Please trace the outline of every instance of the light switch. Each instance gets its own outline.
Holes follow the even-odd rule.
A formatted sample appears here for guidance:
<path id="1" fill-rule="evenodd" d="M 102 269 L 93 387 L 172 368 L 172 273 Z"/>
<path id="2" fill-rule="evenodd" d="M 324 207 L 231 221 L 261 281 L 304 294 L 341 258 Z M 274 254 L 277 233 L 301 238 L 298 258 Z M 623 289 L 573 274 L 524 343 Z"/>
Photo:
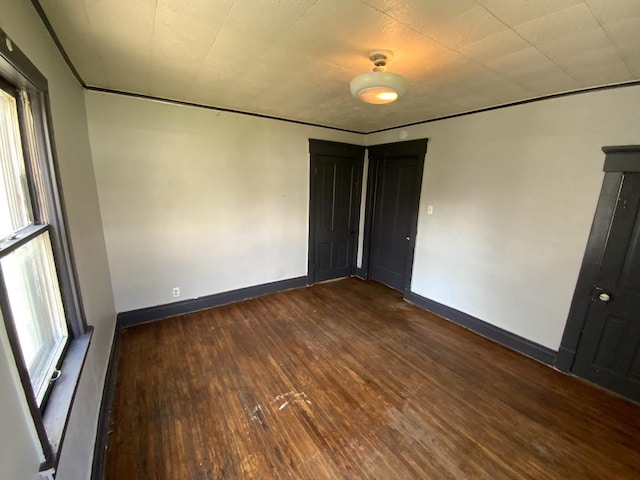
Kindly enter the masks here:
<path id="1" fill-rule="evenodd" d="M 433 213 L 433 205 L 428 205 L 427 208 L 427 213 L 428 215 L 432 215 Z"/>

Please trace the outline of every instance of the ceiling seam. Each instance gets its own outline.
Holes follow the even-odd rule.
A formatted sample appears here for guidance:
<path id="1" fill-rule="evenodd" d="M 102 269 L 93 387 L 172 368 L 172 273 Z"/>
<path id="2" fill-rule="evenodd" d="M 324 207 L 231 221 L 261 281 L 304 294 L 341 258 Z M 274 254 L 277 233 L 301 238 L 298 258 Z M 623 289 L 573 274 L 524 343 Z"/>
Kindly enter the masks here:
<path id="1" fill-rule="evenodd" d="M 619 49 L 616 42 L 605 25 L 601 21 L 601 20 L 598 16 L 593 10 L 591 6 L 587 0 L 584 3 L 605 33 L 605 34 L 611 43 L 614 47 L 618 55 L 627 68 L 632 77 L 635 76 L 634 69 L 630 66 L 625 57 Z"/>
<path id="2" fill-rule="evenodd" d="M 158 0 L 155 0 L 153 23 L 153 27 L 151 37 L 151 46 L 149 54 L 149 72 L 147 92 L 150 94 L 151 90 L 153 71 L 153 59 L 155 47 L 154 48 L 155 43 L 154 41 L 156 33 L 156 29 L 158 6 Z"/>
<path id="3" fill-rule="evenodd" d="M 31 2 L 52 39 L 57 47 L 59 52 L 62 56 L 70 70 L 82 87 L 87 88 L 87 84 L 86 84 L 73 64 L 70 58 L 63 47 L 41 5 L 38 0 L 31 0 Z"/>
<path id="4" fill-rule="evenodd" d="M 154 14 L 153 25 L 153 29 L 151 39 L 151 43 L 149 67 L 149 78 L 147 92 L 151 94 L 152 89 L 154 66 L 155 40 L 156 35 L 156 31 L 158 8 L 158 0 L 155 0 Z"/>
<path id="5" fill-rule="evenodd" d="M 520 38 L 532 47 L 537 51 L 545 58 L 558 68 L 577 83 L 582 84 L 583 83 L 549 57 L 538 45 L 536 45 L 521 35 L 519 31 L 516 30 L 515 26 L 513 27 L 507 24 L 501 19 L 497 15 L 484 5 L 480 4 L 475 0 L 477 4 L 510 30 L 516 34 Z M 554 14 L 568 9 L 573 7 L 568 7 L 560 10 L 557 10 Z M 534 19 L 529 21 L 521 24 L 521 26 L 536 20 L 538 19 Z M 550 15 L 545 15 L 541 18 L 543 18 Z M 524 88 L 527 88 L 522 85 Z"/>
<path id="6" fill-rule="evenodd" d="M 468 61 L 476 65 L 494 73 L 500 77 L 505 79 L 526 90 L 531 92 L 531 89 L 510 78 L 503 73 L 477 60 L 466 55 L 458 49 L 449 46 L 391 15 L 388 11 L 384 11 L 379 9 L 363 0 L 361 2 L 381 13 L 403 26 L 428 39 L 441 47 L 447 49 L 450 53 L 456 54 Z M 525 39 L 517 32 L 510 27 L 479 3 L 475 2 L 477 5 L 485 10 L 509 29 L 515 33 L 533 48 L 538 49 L 526 39 Z M 482 40 L 479 40 L 468 45 L 471 45 L 477 43 Z"/>
<path id="7" fill-rule="evenodd" d="M 100 61 L 100 64 L 103 76 L 107 85 L 111 86 L 114 84 L 110 80 L 108 69 L 106 68 L 105 57 L 104 52 L 100 44 L 101 42 L 97 41 L 94 28 L 89 15 L 85 1 L 81 1 L 82 8 L 86 21 L 90 28 L 91 36 L 92 42 L 93 40 L 94 47 L 98 53 L 98 57 Z"/>
<path id="8" fill-rule="evenodd" d="M 233 8 L 236 4 L 236 0 L 234 0 L 230 5 L 227 11 L 224 19 L 221 23 L 220 26 L 213 37 L 211 42 L 207 51 L 203 57 L 200 65 L 197 72 L 192 76 L 192 81 L 190 86 L 186 89 L 187 95 L 191 93 L 195 87 L 198 81 L 201 72 L 207 59 L 215 45 L 216 40 L 227 22 Z M 154 35 L 155 33 L 155 19 L 154 21 Z M 152 92 L 150 88 L 149 93 Z"/>
<path id="9" fill-rule="evenodd" d="M 268 58 L 269 52 L 275 49 L 278 42 L 282 40 L 286 34 L 294 28 L 294 24 L 290 24 L 286 30 L 284 29 L 280 30 L 278 38 L 272 42 L 270 42 L 270 46 L 267 49 L 263 50 L 260 59 Z M 318 0 L 314 0 L 312 4 L 308 6 L 304 12 L 295 21 L 301 21 L 308 13 L 308 12 L 318 4 Z"/>

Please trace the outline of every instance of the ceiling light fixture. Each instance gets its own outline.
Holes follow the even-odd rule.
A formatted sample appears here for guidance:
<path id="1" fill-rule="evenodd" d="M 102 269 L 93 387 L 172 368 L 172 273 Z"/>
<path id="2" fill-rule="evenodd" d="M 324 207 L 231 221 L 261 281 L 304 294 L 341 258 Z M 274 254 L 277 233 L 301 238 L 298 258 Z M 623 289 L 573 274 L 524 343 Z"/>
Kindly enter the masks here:
<path id="1" fill-rule="evenodd" d="M 370 53 L 369 58 L 374 64 L 373 71 L 358 76 L 353 79 L 350 84 L 350 89 L 353 96 L 360 99 L 365 102 L 373 104 L 387 104 L 395 101 L 405 93 L 408 87 L 408 82 L 404 77 L 398 74 L 387 72 L 386 62 L 393 56 L 393 52 L 386 50 L 377 50 Z"/>

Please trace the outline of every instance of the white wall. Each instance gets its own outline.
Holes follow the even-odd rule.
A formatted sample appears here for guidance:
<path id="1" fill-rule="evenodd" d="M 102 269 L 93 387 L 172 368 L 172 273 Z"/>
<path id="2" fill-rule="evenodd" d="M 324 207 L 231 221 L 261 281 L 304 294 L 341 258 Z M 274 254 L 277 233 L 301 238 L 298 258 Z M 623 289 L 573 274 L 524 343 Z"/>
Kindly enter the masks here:
<path id="1" fill-rule="evenodd" d="M 314 138 L 363 144 L 365 136 L 250 116 L 88 91 L 86 95 L 89 130 L 116 306 L 121 312 L 307 275 L 307 258 L 309 177 L 308 138 Z M 181 288 L 181 298 L 172 298 L 172 287 Z"/>
<path id="2" fill-rule="evenodd" d="M 409 139 L 429 138 L 425 164 L 412 283 L 413 292 L 459 310 L 555 350 L 559 347 L 603 178 L 603 145 L 640 144 L 640 87 L 636 86 L 564 97 L 405 128 Z M 367 145 L 398 142 L 399 129 L 367 136 Z M 427 205 L 434 205 L 434 215 L 426 215 Z"/>
<path id="3" fill-rule="evenodd" d="M 638 142 L 640 87 L 627 87 L 548 100 L 405 128 L 408 139 L 429 137 L 412 285 L 413 292 L 462 311 L 555 350 L 559 345 L 603 177 L 601 146 Z M 173 302 L 171 288 L 180 286 L 183 300 L 306 274 L 308 199 L 308 137 L 362 143 L 362 136 L 272 120 L 94 92 L 86 92 L 89 129 L 117 310 L 123 311 Z M 398 141 L 398 130 L 366 136 L 368 145 Z M 434 215 L 426 215 L 427 204 L 434 204 Z"/>
<path id="4" fill-rule="evenodd" d="M 57 480 L 77 479 L 85 480 L 89 477 L 98 411 L 115 318 L 115 312 L 88 137 L 83 91 L 68 69 L 31 3 L 23 0 L 0 0 L 0 26 L 48 79 L 49 83 L 53 125 L 70 232 L 87 320 L 96 329 L 82 376 L 62 452 Z M 17 376 L 11 354 L 5 342 L 0 341 L 0 376 L 3 386 L 0 390 L 0 410 L 2 414 L 2 428 L 0 432 L 0 450 L 2 454 L 0 465 L 0 479 L 21 479 L 36 478 L 41 455 L 39 444 L 32 439 L 33 427 L 20 385 L 16 382 Z M 6 378 L 13 379 L 5 383 Z M 7 333 L 2 331 L 0 337 Z"/>

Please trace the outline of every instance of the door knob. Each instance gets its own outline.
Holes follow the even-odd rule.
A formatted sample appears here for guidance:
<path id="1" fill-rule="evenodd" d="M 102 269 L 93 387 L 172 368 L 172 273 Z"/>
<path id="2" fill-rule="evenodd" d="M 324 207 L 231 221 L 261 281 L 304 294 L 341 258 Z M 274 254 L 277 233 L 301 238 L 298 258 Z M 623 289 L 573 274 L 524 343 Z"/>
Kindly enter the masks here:
<path id="1" fill-rule="evenodd" d="M 410 237 L 408 236 L 407 235 L 406 240 L 410 240 Z"/>
<path id="2" fill-rule="evenodd" d="M 591 292 L 590 297 L 592 301 L 597 302 L 601 302 L 606 303 L 611 301 L 612 297 L 611 293 L 604 288 L 600 286 L 593 286 Z"/>

